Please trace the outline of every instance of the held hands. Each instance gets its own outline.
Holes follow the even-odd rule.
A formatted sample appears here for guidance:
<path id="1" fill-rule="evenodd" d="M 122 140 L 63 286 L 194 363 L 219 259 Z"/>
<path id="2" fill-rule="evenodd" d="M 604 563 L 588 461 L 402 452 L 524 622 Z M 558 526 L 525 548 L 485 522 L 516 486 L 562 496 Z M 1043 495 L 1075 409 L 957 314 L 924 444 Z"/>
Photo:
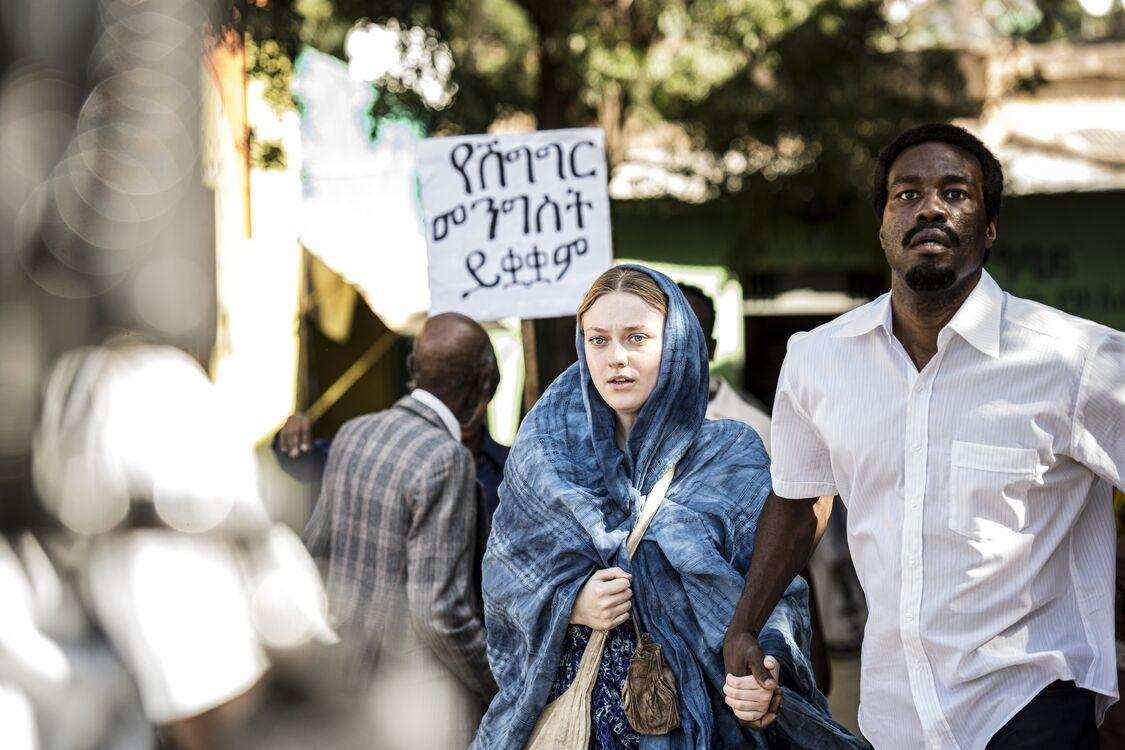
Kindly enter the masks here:
<path id="1" fill-rule="evenodd" d="M 584 625 L 599 630 L 608 630 L 628 620 L 631 604 L 631 575 L 618 567 L 597 570 L 581 588 L 572 609 L 570 623 Z"/>
<path id="2" fill-rule="evenodd" d="M 776 719 L 781 697 L 781 688 L 776 686 L 779 664 L 773 656 L 766 656 L 763 664 L 771 674 L 773 687 L 768 688 L 761 685 L 753 675 L 738 677 L 727 673 L 724 689 L 725 701 L 732 709 L 739 721 L 755 729 L 764 729 Z"/>
<path id="3" fill-rule="evenodd" d="M 727 672 L 726 683 L 724 687 L 725 701 L 742 724 L 756 730 L 763 730 L 776 720 L 782 698 L 782 689 L 778 686 L 777 677 L 780 665 L 773 656 L 764 656 L 756 637 L 751 632 L 737 632 L 730 630 L 724 643 L 724 659 Z"/>
<path id="4" fill-rule="evenodd" d="M 308 452 L 311 448 L 311 423 L 302 413 L 297 413 L 290 416 L 285 422 L 279 432 L 278 439 L 279 447 L 284 454 L 290 458 L 295 458 L 301 454 Z"/>

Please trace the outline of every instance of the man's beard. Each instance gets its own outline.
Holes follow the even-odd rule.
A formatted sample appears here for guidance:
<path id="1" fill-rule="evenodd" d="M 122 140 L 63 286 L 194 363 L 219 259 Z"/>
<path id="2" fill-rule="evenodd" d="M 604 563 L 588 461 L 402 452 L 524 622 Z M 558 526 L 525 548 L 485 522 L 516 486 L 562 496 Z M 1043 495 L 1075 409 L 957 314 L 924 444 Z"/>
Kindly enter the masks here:
<path id="1" fill-rule="evenodd" d="M 952 287 L 957 279 L 956 274 L 952 269 L 939 266 L 931 261 L 927 261 L 911 268 L 904 274 L 903 279 L 911 290 L 924 292 L 943 291 Z"/>

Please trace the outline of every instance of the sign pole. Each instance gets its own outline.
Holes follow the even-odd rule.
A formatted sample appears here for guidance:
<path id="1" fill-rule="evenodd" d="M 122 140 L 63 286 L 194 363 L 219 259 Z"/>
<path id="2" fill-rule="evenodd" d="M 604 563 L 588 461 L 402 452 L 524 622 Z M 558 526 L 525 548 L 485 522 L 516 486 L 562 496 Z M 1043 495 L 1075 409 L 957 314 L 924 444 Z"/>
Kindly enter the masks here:
<path id="1" fill-rule="evenodd" d="M 528 413 L 537 401 L 540 394 L 537 350 L 534 321 L 529 319 L 522 319 L 521 324 L 524 366 L 523 413 Z"/>

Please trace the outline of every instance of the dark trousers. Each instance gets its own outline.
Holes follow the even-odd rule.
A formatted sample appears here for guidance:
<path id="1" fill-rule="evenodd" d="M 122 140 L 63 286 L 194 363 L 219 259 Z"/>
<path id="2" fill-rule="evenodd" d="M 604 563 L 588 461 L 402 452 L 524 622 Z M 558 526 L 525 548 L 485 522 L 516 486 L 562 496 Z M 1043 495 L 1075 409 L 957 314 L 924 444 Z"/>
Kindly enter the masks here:
<path id="1" fill-rule="evenodd" d="M 1095 694 L 1091 691 L 1077 687 L 1073 681 L 1055 681 L 1042 690 L 1002 728 L 997 732 L 986 746 L 986 750 L 1098 750 L 1100 746 L 1095 717 Z"/>

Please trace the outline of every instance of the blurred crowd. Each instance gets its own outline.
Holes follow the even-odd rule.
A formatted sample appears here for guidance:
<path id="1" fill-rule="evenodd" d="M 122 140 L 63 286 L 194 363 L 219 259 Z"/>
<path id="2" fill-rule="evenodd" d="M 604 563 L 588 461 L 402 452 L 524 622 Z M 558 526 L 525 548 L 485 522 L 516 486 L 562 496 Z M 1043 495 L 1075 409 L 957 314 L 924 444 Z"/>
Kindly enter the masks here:
<path id="1" fill-rule="evenodd" d="M 253 454 L 227 438 L 215 389 L 199 364 L 178 349 L 122 339 L 100 347 L 83 347 L 64 354 L 50 371 L 33 446 L 33 485 L 51 521 L 0 539 L 0 585 L 5 608 L 0 629 L 0 684 L 3 696 L 0 745 L 7 748 L 155 748 L 261 747 L 266 737 L 255 729 L 286 692 L 307 689 L 280 665 L 338 640 L 326 620 L 326 601 L 318 570 L 293 530 L 269 520 L 259 497 Z"/>

